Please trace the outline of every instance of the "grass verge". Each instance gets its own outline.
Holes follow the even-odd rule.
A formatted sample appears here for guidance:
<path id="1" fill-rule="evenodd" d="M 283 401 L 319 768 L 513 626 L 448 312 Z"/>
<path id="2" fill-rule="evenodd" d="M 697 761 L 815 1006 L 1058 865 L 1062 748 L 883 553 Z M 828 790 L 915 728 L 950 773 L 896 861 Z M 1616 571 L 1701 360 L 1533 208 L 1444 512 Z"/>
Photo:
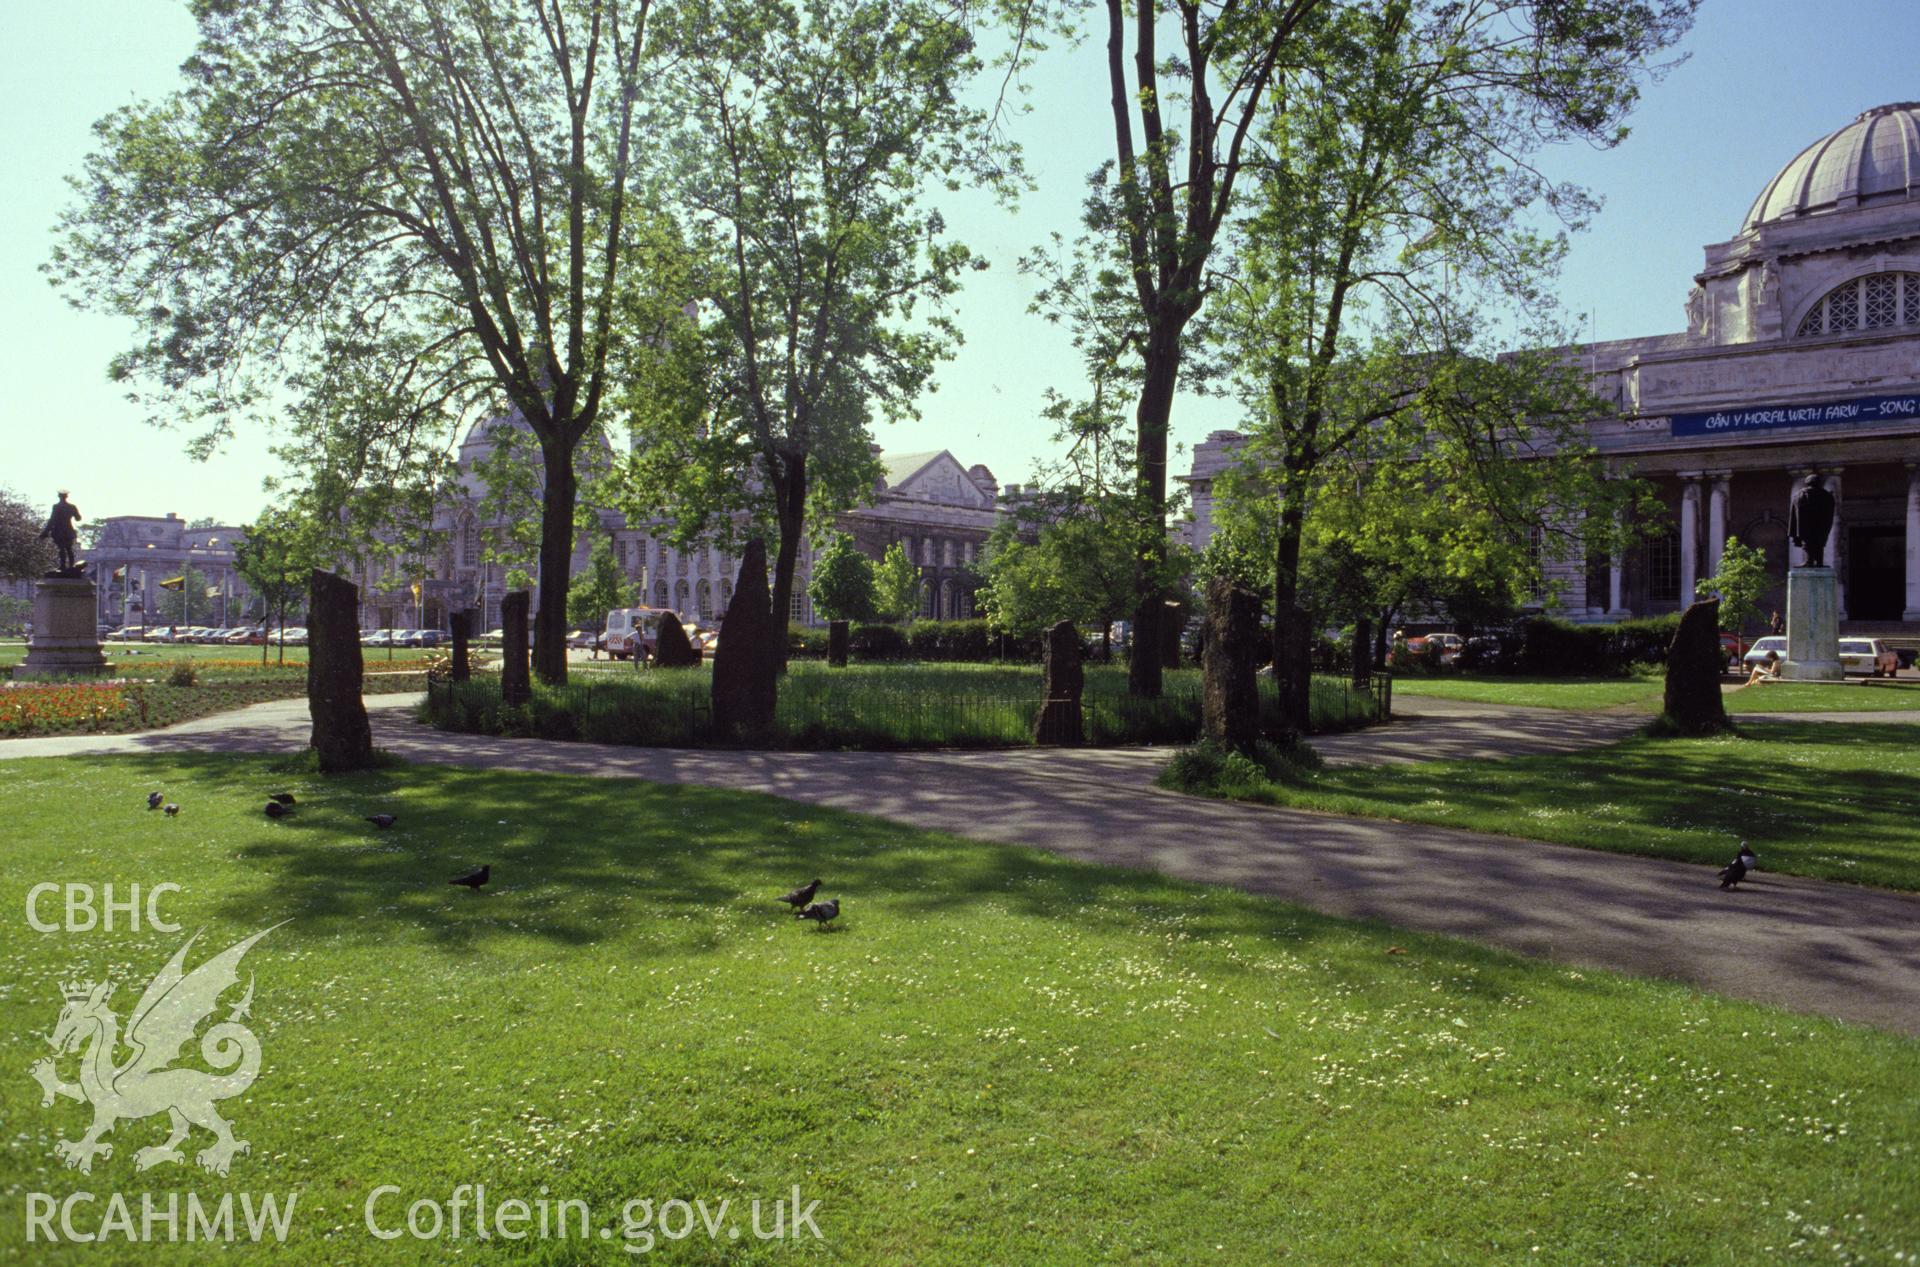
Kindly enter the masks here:
<path id="1" fill-rule="evenodd" d="M 1659 712 L 1665 683 L 1658 672 L 1641 672 L 1629 677 L 1567 679 L 1479 674 L 1408 675 L 1396 677 L 1393 689 L 1397 696 L 1442 698 L 1499 705 L 1581 711 Z M 1920 681 L 1867 685 L 1868 679 L 1860 678 L 1837 684 L 1785 683 L 1727 691 L 1724 700 L 1730 712 L 1797 712 L 1920 711 Z"/>
<path id="2" fill-rule="evenodd" d="M 1630 854 L 1723 865 L 1744 838 L 1772 871 L 1920 891 L 1920 747 L 1911 724 L 1746 723 L 1740 734 L 1700 739 L 1635 738 L 1573 753 L 1492 761 L 1450 761 L 1312 770 L 1229 768 L 1191 762 L 1170 766 L 1161 783 L 1177 790 L 1357 816 L 1425 823 Z"/>
<path id="3" fill-rule="evenodd" d="M 1177 1263 L 1367 1262 L 1887 1262 L 1920 1248 L 1920 1208 L 1913 1200 L 1915 1042 L 1711 997 L 1682 987 L 1533 962 L 1459 943 L 1334 920 L 1261 899 L 761 798 L 686 787 L 409 766 L 325 781 L 252 759 L 146 757 L 0 764 L 0 788 L 17 830 L 0 886 L 7 983 L 0 1004 L 0 1112 L 11 1125 L 0 1158 L 10 1237 L 25 1194 L 298 1192 L 286 1247 L 235 1245 L 223 1259 L 385 1265 L 476 1254 L 499 1263 L 624 1262 L 621 1205 L 634 1198 L 732 1200 L 742 1239 L 654 1239 L 652 1257 L 664 1262 Z M 90 1176 L 62 1169 L 52 1149 L 84 1128 L 86 1109 L 63 1099 L 46 1110 L 25 1070 L 44 1054 L 66 980 L 114 977 L 120 1017 L 187 935 L 202 929 L 191 962 L 283 919 L 244 961 L 263 1059 L 259 1083 L 224 1107 L 251 1148 L 223 1181 L 188 1165 L 134 1171 L 134 1152 L 165 1135 L 162 1121 L 123 1122 Z M 614 1239 L 490 1241 L 462 1239 L 378 1241 L 365 1230 L 369 1193 L 385 1231 L 404 1224 L 406 1202 L 447 1202 L 461 1183 L 485 1184 L 488 1200 L 583 1200 Z M 30 884 L 184 884 L 162 908 L 184 931 L 36 934 L 20 918 Z M 206 1246 L 107 1241 L 31 1254 L 106 1265 L 205 1262 Z M 745 1205 L 800 1187 L 824 1239 L 754 1240 Z M 770 896 L 817 874 L 846 906 L 841 931 L 822 935 L 787 918 Z M 447 875 L 487 860 L 496 882 L 478 895 L 447 887 Z M 258 814 L 263 794 L 286 786 L 302 804 L 280 823 Z M 144 810 L 149 788 L 184 806 L 174 820 Z M 384 834 L 360 820 L 378 808 L 401 816 Z"/>

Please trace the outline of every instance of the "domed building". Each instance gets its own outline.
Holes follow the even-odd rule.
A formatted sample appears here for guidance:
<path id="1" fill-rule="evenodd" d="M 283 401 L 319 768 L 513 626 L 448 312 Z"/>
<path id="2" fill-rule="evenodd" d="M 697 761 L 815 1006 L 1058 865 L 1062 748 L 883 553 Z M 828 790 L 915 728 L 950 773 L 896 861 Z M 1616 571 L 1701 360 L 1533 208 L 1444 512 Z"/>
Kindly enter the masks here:
<path id="1" fill-rule="evenodd" d="M 1687 297 L 1682 332 L 1581 345 L 1575 351 L 1616 413 L 1591 424 L 1592 440 L 1616 469 L 1652 481 L 1670 511 L 1666 531 L 1626 558 L 1596 559 L 1552 569 L 1564 615 L 1595 620 L 1673 611 L 1685 605 L 1699 577 L 1713 575 L 1729 536 L 1764 550 L 1775 585 L 1762 610 L 1784 610 L 1785 570 L 1802 562 L 1786 541 L 1789 500 L 1811 475 L 1820 474 L 1839 502 L 1826 560 L 1838 573 L 1843 632 L 1920 633 L 1920 102 L 1877 106 L 1800 151 L 1759 191 L 1734 237 L 1705 247 L 1705 263 Z M 1189 540 L 1204 546 L 1212 520 L 1211 479 L 1233 461 L 1239 435 L 1218 431 L 1198 446 L 1187 481 L 1195 496 Z"/>

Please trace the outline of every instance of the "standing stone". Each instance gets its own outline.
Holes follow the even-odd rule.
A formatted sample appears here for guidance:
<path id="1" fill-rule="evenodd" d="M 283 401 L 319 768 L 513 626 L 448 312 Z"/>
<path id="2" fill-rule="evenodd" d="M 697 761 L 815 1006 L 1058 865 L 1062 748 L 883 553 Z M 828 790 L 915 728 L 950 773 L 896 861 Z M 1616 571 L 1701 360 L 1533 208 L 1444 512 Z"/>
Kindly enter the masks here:
<path id="1" fill-rule="evenodd" d="M 526 704 L 532 696 L 529 654 L 529 617 L 531 594 L 526 590 L 515 590 L 504 595 L 501 606 L 503 642 L 502 699 L 506 705 Z"/>
<path id="2" fill-rule="evenodd" d="M 831 667 L 846 667 L 848 662 L 850 639 L 850 622 L 846 620 L 834 620 L 829 623 L 828 662 Z"/>
<path id="3" fill-rule="evenodd" d="M 722 736 L 761 732 L 773 726 L 777 696 L 777 680 L 783 655 L 773 616 L 767 575 L 765 543 L 758 537 L 747 542 L 731 601 L 721 625 L 712 678 L 713 715 L 716 728 Z"/>
<path id="4" fill-rule="evenodd" d="M 1719 638 L 1719 600 L 1711 599 L 1694 602 L 1685 610 L 1669 652 L 1665 680 L 1664 707 L 1666 717 L 1681 735 L 1709 734 L 1728 729 L 1729 724 L 1722 697 L 1720 682 L 1724 657 Z"/>
<path id="5" fill-rule="evenodd" d="M 307 690 L 312 727 L 310 744 L 317 752 L 322 773 L 333 773 L 362 768 L 370 763 L 372 754 L 370 725 L 362 697 L 362 651 L 360 641 L 357 586 L 339 576 L 315 568 L 311 573 L 308 620 L 309 636 Z"/>
<path id="6" fill-rule="evenodd" d="M 1363 615 L 1356 620 L 1352 644 L 1351 678 L 1353 686 L 1360 689 L 1367 689 L 1371 684 L 1374 650 L 1371 620 Z"/>
<path id="7" fill-rule="evenodd" d="M 657 628 L 653 658 L 653 667 L 675 669 L 697 667 L 701 661 L 701 652 L 695 648 L 676 614 L 670 611 L 662 615 Z"/>
<path id="8" fill-rule="evenodd" d="M 1045 746 L 1077 746 L 1085 742 L 1082 703 L 1084 680 L 1079 632 L 1072 622 L 1062 620 L 1047 631 L 1044 641 L 1043 676 L 1043 705 L 1036 719 L 1034 731 L 1035 743 Z"/>
<path id="9" fill-rule="evenodd" d="M 110 669 L 97 637 L 95 584 L 84 575 L 46 576 L 36 581 L 32 613 L 33 631 L 24 660 L 13 672 L 17 680 L 103 674 Z"/>
<path id="10" fill-rule="evenodd" d="M 1207 588 L 1204 639 L 1203 733 L 1209 741 L 1237 751 L 1251 752 L 1258 741 L 1260 725 L 1257 669 L 1261 645 L 1260 596 L 1225 577 L 1214 577 Z"/>
<path id="11" fill-rule="evenodd" d="M 1309 614 L 1295 603 L 1276 611 L 1274 634 L 1274 671 L 1279 690 L 1280 716 L 1283 724 L 1295 734 L 1305 734 L 1309 728 L 1311 715 L 1311 664 L 1312 634 Z"/>
<path id="12" fill-rule="evenodd" d="M 450 617 L 452 647 L 450 673 L 451 680 L 457 682 L 469 682 L 471 674 L 469 642 L 471 635 L 471 616 L 468 611 L 453 613 Z"/>

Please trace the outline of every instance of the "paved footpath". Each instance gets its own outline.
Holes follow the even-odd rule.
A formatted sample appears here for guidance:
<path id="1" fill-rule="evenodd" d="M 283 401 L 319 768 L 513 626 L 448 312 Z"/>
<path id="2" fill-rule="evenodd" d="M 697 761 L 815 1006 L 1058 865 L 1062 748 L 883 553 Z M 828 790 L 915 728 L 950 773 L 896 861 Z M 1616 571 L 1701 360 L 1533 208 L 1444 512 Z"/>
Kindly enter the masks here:
<path id="1" fill-rule="evenodd" d="M 983 840 L 1035 846 L 1077 859 L 1151 870 L 1195 881 L 1227 884 L 1338 915 L 1467 938 L 1562 962 L 1676 979 L 1728 995 L 1920 1035 L 1920 896 L 1760 872 L 1737 892 L 1719 892 L 1710 868 L 1437 828 L 1191 798 L 1155 789 L 1150 781 L 1168 753 L 1153 749 L 883 753 L 769 752 L 632 748 L 445 734 L 414 723 L 408 710 L 418 697 L 377 697 L 369 702 L 376 744 L 407 759 L 461 766 L 645 779 L 762 792 Z M 305 703 L 283 700 L 145 735 L 0 740 L 0 757 L 193 750 L 253 752 L 302 747 L 308 738 Z M 1390 729 L 1380 741 L 1400 745 Z"/>

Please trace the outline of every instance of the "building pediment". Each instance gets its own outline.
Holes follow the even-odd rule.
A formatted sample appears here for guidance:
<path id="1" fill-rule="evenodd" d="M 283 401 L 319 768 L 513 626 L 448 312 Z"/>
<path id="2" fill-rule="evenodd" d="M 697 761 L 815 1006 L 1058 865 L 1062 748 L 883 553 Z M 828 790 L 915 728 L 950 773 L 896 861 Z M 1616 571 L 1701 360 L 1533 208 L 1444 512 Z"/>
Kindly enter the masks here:
<path id="1" fill-rule="evenodd" d="M 950 452 L 943 450 L 936 453 L 924 455 L 908 455 L 905 460 L 882 460 L 887 468 L 887 493 L 894 497 L 945 505 L 989 510 L 993 504 L 993 498 L 979 487 L 969 473 Z"/>

